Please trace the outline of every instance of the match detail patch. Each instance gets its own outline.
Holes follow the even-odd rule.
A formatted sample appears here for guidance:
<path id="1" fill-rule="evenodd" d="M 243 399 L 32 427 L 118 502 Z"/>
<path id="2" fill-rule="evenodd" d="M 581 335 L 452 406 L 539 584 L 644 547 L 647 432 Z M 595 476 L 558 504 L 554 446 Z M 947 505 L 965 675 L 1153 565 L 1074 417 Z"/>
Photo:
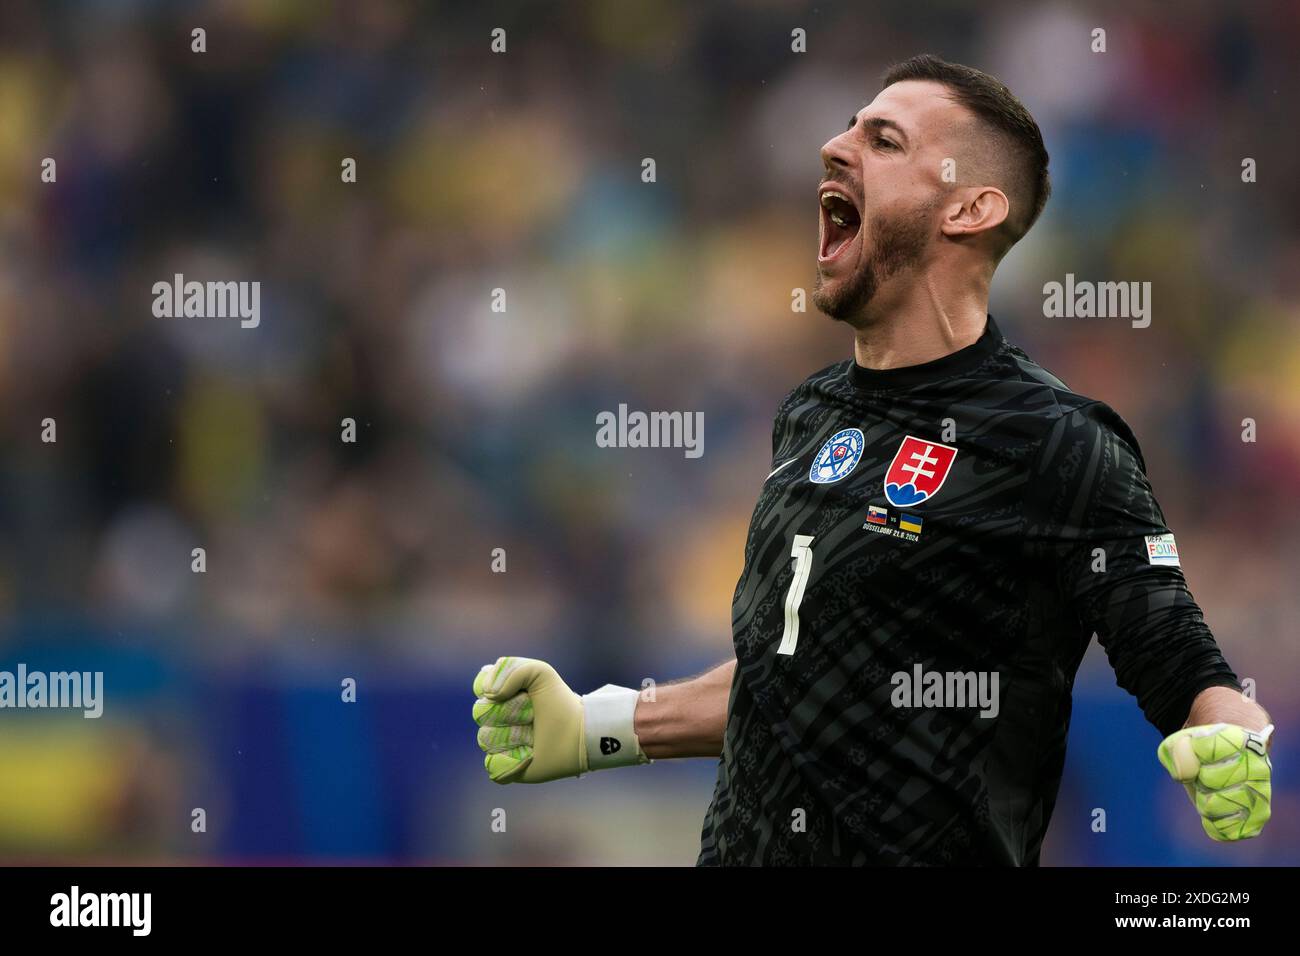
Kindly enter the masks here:
<path id="1" fill-rule="evenodd" d="M 862 529 L 913 543 L 919 540 L 923 526 L 923 518 L 917 515 L 906 513 L 891 513 L 889 508 L 871 505 L 868 509 Z"/>
<path id="2" fill-rule="evenodd" d="M 1145 540 L 1149 564 L 1154 565 L 1181 566 L 1174 535 L 1170 533 L 1156 536 L 1146 536 Z"/>

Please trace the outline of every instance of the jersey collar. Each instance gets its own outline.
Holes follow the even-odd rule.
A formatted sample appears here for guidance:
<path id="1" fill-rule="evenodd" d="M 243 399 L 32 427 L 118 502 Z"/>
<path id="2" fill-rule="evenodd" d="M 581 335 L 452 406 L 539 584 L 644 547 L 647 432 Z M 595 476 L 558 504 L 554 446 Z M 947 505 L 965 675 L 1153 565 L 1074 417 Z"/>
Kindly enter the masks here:
<path id="1" fill-rule="evenodd" d="M 1004 339 L 992 316 L 988 315 L 984 332 L 976 342 L 955 352 L 923 364 L 879 370 L 868 369 L 851 360 L 848 370 L 849 380 L 857 387 L 876 390 L 886 388 L 908 387 L 930 383 L 976 367 L 1000 348 Z"/>

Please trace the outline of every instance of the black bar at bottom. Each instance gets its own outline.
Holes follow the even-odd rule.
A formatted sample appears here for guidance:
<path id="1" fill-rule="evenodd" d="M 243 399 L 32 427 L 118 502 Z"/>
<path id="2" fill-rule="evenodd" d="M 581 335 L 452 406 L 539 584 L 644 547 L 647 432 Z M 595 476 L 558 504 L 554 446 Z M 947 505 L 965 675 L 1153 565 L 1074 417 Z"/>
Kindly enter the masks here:
<path id="1" fill-rule="evenodd" d="M 1225 938 L 1286 927 L 1295 870 L 1283 869 L 771 870 L 306 867 L 300 868 L 176 867 L 35 867 L 0 869 L 0 919 L 6 943 L 28 938 L 76 937 L 78 943 L 153 939 L 221 944 L 273 940 L 300 943 L 372 943 L 400 933 L 459 948 L 474 940 L 489 948 L 531 942 L 561 946 L 596 940 L 603 932 L 675 946 L 659 932 L 714 938 L 772 944 L 771 934 L 798 931 L 809 945 L 842 938 L 866 944 L 888 931 L 930 942 L 949 940 L 1020 950 L 1025 942 L 1108 936 Z"/>

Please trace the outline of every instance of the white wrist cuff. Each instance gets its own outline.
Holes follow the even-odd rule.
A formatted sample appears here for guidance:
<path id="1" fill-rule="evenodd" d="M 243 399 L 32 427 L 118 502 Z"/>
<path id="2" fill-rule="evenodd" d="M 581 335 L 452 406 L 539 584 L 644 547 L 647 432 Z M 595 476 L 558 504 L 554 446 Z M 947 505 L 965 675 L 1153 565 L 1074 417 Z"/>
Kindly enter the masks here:
<path id="1" fill-rule="evenodd" d="M 635 689 L 608 684 L 582 697 L 588 764 L 589 771 L 647 763 L 651 762 L 641 750 L 634 729 L 634 716 L 639 694 Z"/>

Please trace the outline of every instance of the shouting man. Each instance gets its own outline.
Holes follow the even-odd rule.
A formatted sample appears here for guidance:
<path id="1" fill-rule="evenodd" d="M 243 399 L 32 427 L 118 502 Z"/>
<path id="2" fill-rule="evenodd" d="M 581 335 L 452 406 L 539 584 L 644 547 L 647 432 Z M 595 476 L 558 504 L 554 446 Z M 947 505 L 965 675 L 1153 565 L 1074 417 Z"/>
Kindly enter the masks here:
<path id="1" fill-rule="evenodd" d="M 653 697 L 610 685 L 580 698 L 542 661 L 506 656 L 481 669 L 473 711 L 489 774 L 497 783 L 537 782 L 660 758 L 720 755 L 716 789 L 703 826 L 699 864 L 1037 864 L 1061 778 L 1076 670 L 1094 633 L 1124 687 L 1163 736 L 1158 759 L 1186 787 L 1210 837 L 1230 841 L 1257 835 L 1269 817 L 1271 725 L 1265 710 L 1244 696 L 1185 583 L 1174 537 L 1153 495 L 1136 438 L 1113 409 L 1073 391 L 1005 339 L 987 312 L 990 283 L 1000 259 L 1031 229 L 1049 196 L 1048 156 L 1037 123 L 1005 86 L 979 70 L 920 55 L 888 70 L 881 93 L 823 147 L 816 305 L 854 332 L 854 357 L 813 374 L 783 400 L 775 417 L 772 461 L 752 518 L 733 606 L 734 659 L 692 680 L 658 686 Z"/>

